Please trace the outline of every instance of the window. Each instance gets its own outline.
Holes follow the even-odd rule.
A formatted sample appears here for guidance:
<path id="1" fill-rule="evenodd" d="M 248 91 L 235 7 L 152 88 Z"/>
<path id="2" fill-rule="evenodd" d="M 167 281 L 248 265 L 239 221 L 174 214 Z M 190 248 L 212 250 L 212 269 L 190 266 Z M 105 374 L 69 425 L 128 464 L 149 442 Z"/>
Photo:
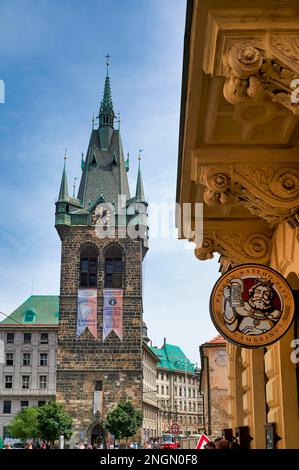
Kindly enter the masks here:
<path id="1" fill-rule="evenodd" d="M 41 353 L 40 356 L 40 366 L 47 366 L 48 364 L 48 354 L 46 353 Z"/>
<path id="2" fill-rule="evenodd" d="M 10 414 L 11 412 L 11 401 L 4 401 L 3 404 L 3 413 L 5 413 Z"/>
<path id="3" fill-rule="evenodd" d="M 13 366 L 14 362 L 13 357 L 13 353 L 7 353 L 6 356 L 6 366 Z"/>
<path id="4" fill-rule="evenodd" d="M 30 344 L 31 342 L 31 333 L 24 333 L 24 344 Z"/>
<path id="5" fill-rule="evenodd" d="M 162 384 L 161 389 L 161 394 L 164 395 L 164 387 Z"/>
<path id="6" fill-rule="evenodd" d="M 81 252 L 80 265 L 80 287 L 97 287 L 97 251 L 95 247 L 91 246 L 88 246 L 83 248 Z"/>
<path id="7" fill-rule="evenodd" d="M 105 287 L 116 288 L 122 288 L 122 280 L 123 264 L 121 251 L 118 246 L 112 245 L 107 248 L 105 254 Z"/>
<path id="8" fill-rule="evenodd" d="M 169 388 L 170 387 L 166 386 L 166 393 L 168 396 L 169 392 Z"/>
<path id="9" fill-rule="evenodd" d="M 40 344 L 48 344 L 48 333 L 41 333 L 40 336 Z"/>
<path id="10" fill-rule="evenodd" d="M 26 375 L 23 375 L 22 378 L 22 389 L 29 389 L 30 381 L 30 376 Z"/>
<path id="11" fill-rule="evenodd" d="M 29 402 L 27 401 L 21 401 L 21 410 L 28 407 L 29 406 Z"/>
<path id="12" fill-rule="evenodd" d="M 12 375 L 6 375 L 5 378 L 5 388 L 8 389 L 12 389 L 13 379 L 12 380 Z"/>
<path id="13" fill-rule="evenodd" d="M 102 391 L 102 381 L 96 381 L 95 384 L 95 391 Z"/>
<path id="14" fill-rule="evenodd" d="M 43 405 L 47 402 L 43 400 L 42 400 L 40 401 L 38 401 L 38 407 L 44 406 Z"/>
<path id="15" fill-rule="evenodd" d="M 23 353 L 23 366 L 30 366 L 30 361 L 31 357 L 30 353 Z"/>
<path id="16" fill-rule="evenodd" d="M 30 310 L 29 310 L 25 312 L 23 320 L 24 323 L 30 323 L 34 322 L 36 315 L 34 311 Z"/>
<path id="17" fill-rule="evenodd" d="M 14 342 L 14 333 L 7 333 L 7 344 L 13 344 Z"/>
<path id="18" fill-rule="evenodd" d="M 182 387 L 179 387 L 179 395 L 181 398 L 182 394 Z"/>
<path id="19" fill-rule="evenodd" d="M 46 389 L 47 387 L 47 376 L 41 375 L 43 376 L 39 376 L 39 389 Z"/>

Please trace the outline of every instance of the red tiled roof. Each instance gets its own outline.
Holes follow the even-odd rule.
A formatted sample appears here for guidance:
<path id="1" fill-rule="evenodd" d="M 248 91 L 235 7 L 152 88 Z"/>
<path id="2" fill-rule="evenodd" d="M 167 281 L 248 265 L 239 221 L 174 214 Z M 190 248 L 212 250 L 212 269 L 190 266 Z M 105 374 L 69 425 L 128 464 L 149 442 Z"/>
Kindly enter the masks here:
<path id="1" fill-rule="evenodd" d="M 218 335 L 212 339 L 206 343 L 208 343 L 208 344 L 212 343 L 216 344 L 214 343 L 226 343 L 226 339 L 222 336 L 220 335 Z"/>

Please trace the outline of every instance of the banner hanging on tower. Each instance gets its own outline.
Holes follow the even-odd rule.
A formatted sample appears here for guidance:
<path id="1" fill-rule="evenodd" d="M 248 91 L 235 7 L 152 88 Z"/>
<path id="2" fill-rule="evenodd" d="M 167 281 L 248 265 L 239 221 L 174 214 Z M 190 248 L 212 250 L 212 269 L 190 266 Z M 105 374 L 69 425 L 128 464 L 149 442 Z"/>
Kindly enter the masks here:
<path id="1" fill-rule="evenodd" d="M 97 340 L 97 289 L 84 289 L 80 288 L 82 289 L 78 289 L 78 299 L 77 322 L 77 336 L 80 336 L 87 327 L 92 334 Z"/>
<path id="2" fill-rule="evenodd" d="M 123 336 L 123 289 L 103 289 L 104 299 L 103 324 L 103 341 L 113 330 L 118 337 L 122 340 Z"/>

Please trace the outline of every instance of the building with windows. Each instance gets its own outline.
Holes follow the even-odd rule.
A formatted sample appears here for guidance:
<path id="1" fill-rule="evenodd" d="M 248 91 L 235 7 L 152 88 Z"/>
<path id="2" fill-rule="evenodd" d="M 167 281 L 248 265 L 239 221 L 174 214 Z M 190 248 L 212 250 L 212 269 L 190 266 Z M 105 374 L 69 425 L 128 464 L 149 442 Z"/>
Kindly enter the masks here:
<path id="1" fill-rule="evenodd" d="M 203 425 L 207 435 L 213 439 L 222 436 L 223 430 L 229 427 L 229 411 L 228 404 L 229 404 L 227 368 L 228 364 L 226 348 L 227 341 L 219 335 L 214 338 L 199 346 L 201 363 L 200 376 L 200 388 L 203 399 Z"/>
<path id="2" fill-rule="evenodd" d="M 246 435 L 245 444 L 251 448 L 277 447 L 282 448 L 299 448 L 299 371 L 297 353 L 298 340 L 299 244 L 299 225 L 298 84 L 299 5 L 297 1 L 272 0 L 265 1 L 231 0 L 187 0 L 182 88 L 177 187 L 177 203 L 203 203 L 203 233 L 194 216 L 190 222 L 178 218 L 178 225 L 185 230 L 180 235 L 196 242 L 195 256 L 201 261 L 210 260 L 216 253 L 220 254 L 220 272 L 225 275 L 231 268 L 250 263 L 274 269 L 288 282 L 297 300 L 295 316 L 289 330 L 277 341 L 264 347 L 245 348 L 231 342 L 227 343 L 228 362 L 229 426 L 234 436 Z"/>
<path id="3" fill-rule="evenodd" d="M 202 429 L 203 420 L 202 397 L 200 393 L 199 382 L 199 371 L 195 365 L 190 362 L 179 346 L 168 344 L 164 338 L 164 345 L 160 348 L 151 346 L 151 349 L 159 359 L 157 366 L 157 396 L 158 410 L 157 423 L 158 437 L 165 432 L 170 432 L 172 423 L 176 423 L 180 425 L 181 435 L 196 434 Z"/>
<path id="4" fill-rule="evenodd" d="M 66 165 L 64 165 L 59 194 L 56 204 L 55 226 L 61 241 L 61 283 L 60 292 L 57 364 L 56 398 L 74 418 L 75 426 L 73 441 L 83 438 L 92 441 L 104 438 L 103 420 L 108 412 L 114 408 L 121 399 L 129 399 L 138 410 L 142 407 L 142 263 L 148 248 L 147 221 L 147 210 L 139 159 L 139 165 L 135 195 L 131 196 L 128 182 L 129 160 L 124 158 L 120 129 L 115 129 L 115 118 L 107 63 L 107 75 L 105 79 L 103 98 L 99 106 L 98 125 L 93 124 L 86 154 L 81 163 L 82 174 L 77 197 L 71 197 L 68 191 Z"/>
<path id="5" fill-rule="evenodd" d="M 70 445 L 79 440 L 97 441 L 103 439 L 104 433 L 102 424 L 107 413 L 114 408 L 121 399 L 129 399 L 137 409 L 142 409 L 142 263 L 148 249 L 147 204 L 145 197 L 139 157 L 139 164 L 135 194 L 131 197 L 127 174 L 129 167 L 129 157 L 124 158 L 120 129 L 115 129 L 115 119 L 107 61 L 107 70 L 102 101 L 99 105 L 98 126 L 93 122 L 86 154 L 81 161 L 82 174 L 78 194 L 70 197 L 67 184 L 66 154 L 55 215 L 55 226 L 61 241 L 60 296 L 52 299 L 53 305 L 44 306 L 42 298 L 33 296 L 0 326 L 5 333 L 5 345 L 6 363 L 3 367 L 1 378 L 1 403 L 7 417 L 9 408 L 15 413 L 21 407 L 21 401 L 35 404 L 45 396 L 56 398 L 74 418 L 74 432 Z M 52 322 L 44 324 L 44 315 L 39 312 L 45 307 L 45 315 L 52 316 Z M 42 344 L 42 337 L 50 328 L 48 345 Z M 7 330 L 8 322 L 16 316 L 19 320 Z M 10 343 L 13 332 L 15 343 Z M 50 303 L 47 295 L 43 301 Z"/>
<path id="6" fill-rule="evenodd" d="M 59 316 L 59 296 L 38 296 L 34 295 L 29 298 L 10 315 L 0 322 L 0 339 L 4 344 L 4 363 L 0 365 L 0 436 L 6 437 L 7 433 L 5 428 L 18 411 L 29 406 L 42 406 L 47 400 L 55 399 L 56 393 L 56 367 L 57 335 Z"/>
<path id="7" fill-rule="evenodd" d="M 147 333 L 147 327 L 144 321 L 143 324 L 143 389 L 142 393 L 143 411 L 142 440 L 142 442 L 150 439 L 154 439 L 158 437 L 157 429 L 158 421 L 157 383 L 157 364 L 159 363 L 159 359 L 152 349 L 149 345 L 149 339 Z"/>

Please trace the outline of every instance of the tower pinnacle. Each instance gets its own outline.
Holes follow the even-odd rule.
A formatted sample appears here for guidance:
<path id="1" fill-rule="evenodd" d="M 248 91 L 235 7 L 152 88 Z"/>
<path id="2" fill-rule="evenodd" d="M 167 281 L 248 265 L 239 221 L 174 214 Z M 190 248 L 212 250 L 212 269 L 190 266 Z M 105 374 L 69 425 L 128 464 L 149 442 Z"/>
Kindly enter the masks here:
<path id="1" fill-rule="evenodd" d="M 58 201 L 66 201 L 69 199 L 68 190 L 67 178 L 66 167 L 67 153 L 67 149 L 65 149 L 64 160 L 64 166 L 63 171 L 60 188 Z"/>
<path id="2" fill-rule="evenodd" d="M 107 74 L 105 80 L 103 98 L 101 102 L 99 113 L 99 133 L 101 148 L 103 150 L 108 150 L 114 126 L 115 113 L 114 112 L 111 93 L 111 89 L 110 78 L 108 72 L 108 68 L 110 64 L 110 56 L 108 53 L 106 57 Z"/>

